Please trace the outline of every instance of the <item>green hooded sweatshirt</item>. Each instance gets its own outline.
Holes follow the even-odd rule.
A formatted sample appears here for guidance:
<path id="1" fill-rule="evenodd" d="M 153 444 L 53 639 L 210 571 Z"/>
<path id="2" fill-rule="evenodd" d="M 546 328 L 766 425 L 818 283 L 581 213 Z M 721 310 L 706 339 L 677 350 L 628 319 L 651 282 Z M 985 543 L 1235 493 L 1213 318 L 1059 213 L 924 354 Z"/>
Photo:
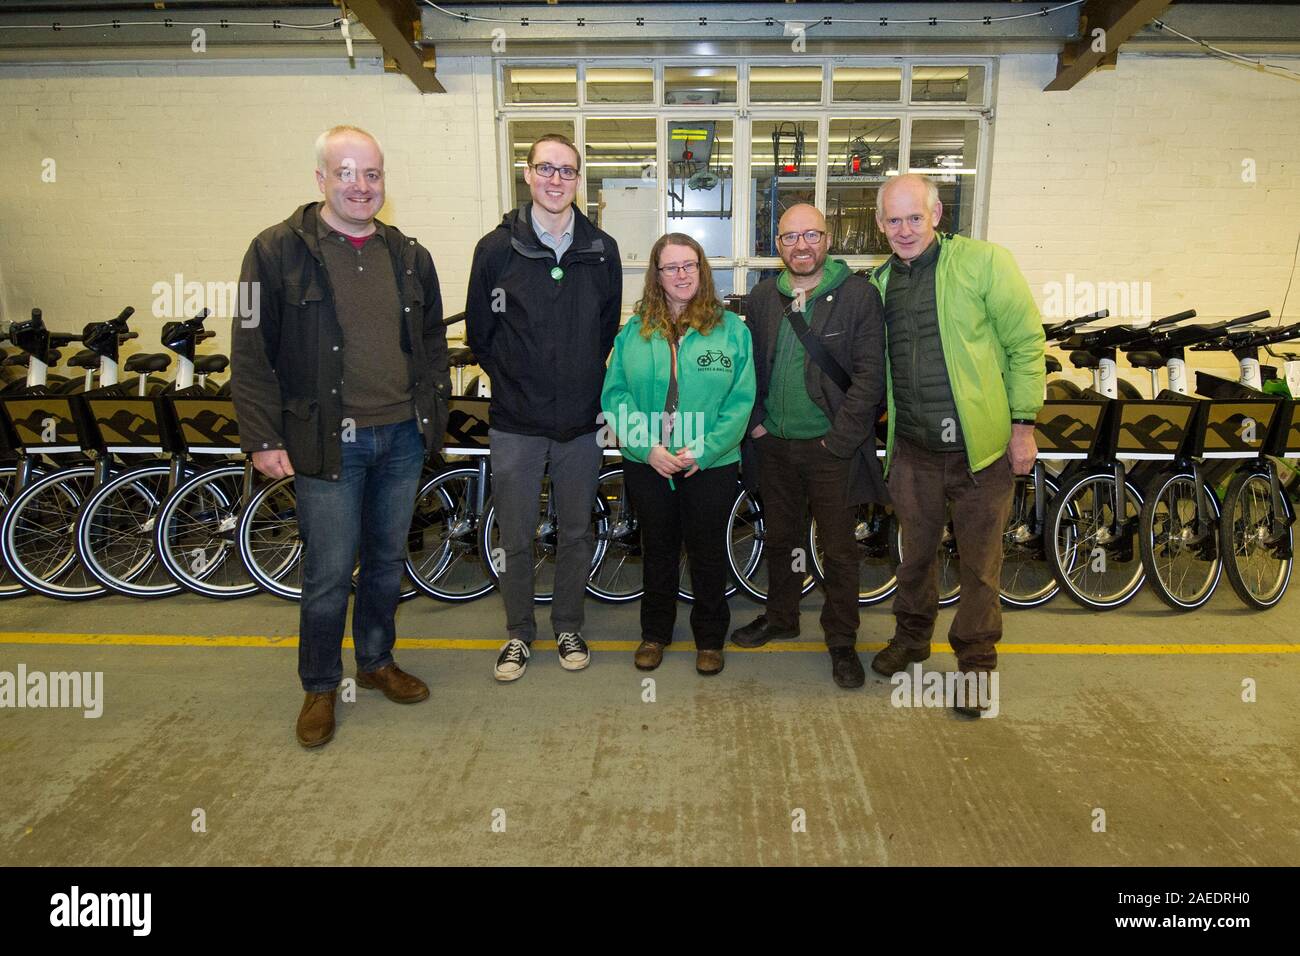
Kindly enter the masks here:
<path id="1" fill-rule="evenodd" d="M 775 436 L 786 439 L 811 439 L 823 436 L 831 429 L 831 423 L 809 395 L 805 383 L 806 351 L 787 320 L 783 319 L 779 326 L 769 388 L 765 400 L 764 428 Z M 805 294 L 804 320 L 811 327 L 816 300 L 835 290 L 853 273 L 844 260 L 828 259 L 824 264 L 822 278 L 812 292 Z M 788 268 L 777 278 L 777 290 L 784 296 L 794 296 L 795 292 Z"/>

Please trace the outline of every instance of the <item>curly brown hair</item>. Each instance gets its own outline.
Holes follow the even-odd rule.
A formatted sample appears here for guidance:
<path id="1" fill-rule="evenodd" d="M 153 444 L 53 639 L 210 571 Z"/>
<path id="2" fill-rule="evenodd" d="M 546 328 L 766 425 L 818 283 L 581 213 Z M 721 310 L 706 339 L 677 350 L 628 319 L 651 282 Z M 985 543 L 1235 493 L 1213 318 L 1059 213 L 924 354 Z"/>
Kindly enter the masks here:
<path id="1" fill-rule="evenodd" d="M 657 331 L 670 341 L 675 328 L 679 336 L 688 328 L 693 328 L 702 335 L 706 335 L 722 321 L 723 307 L 718 298 L 711 271 L 703 249 L 695 239 L 683 233 L 669 233 L 660 237 L 653 246 L 649 258 L 651 265 L 647 270 L 642 298 L 636 303 L 635 311 L 641 318 L 640 335 L 649 340 Z M 663 249 L 670 245 L 688 247 L 695 252 L 698 262 L 699 284 L 695 294 L 685 307 L 680 317 L 674 321 L 660 278 L 659 265 Z"/>

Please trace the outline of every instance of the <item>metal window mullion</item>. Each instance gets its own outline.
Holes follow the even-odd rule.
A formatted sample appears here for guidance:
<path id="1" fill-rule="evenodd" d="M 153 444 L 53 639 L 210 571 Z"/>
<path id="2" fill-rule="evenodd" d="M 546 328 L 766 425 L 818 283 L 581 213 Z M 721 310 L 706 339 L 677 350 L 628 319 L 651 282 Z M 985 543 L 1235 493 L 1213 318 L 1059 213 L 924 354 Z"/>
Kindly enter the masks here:
<path id="1" fill-rule="evenodd" d="M 818 149 L 814 188 L 814 205 L 821 210 L 826 209 L 829 162 L 829 120 L 824 113 L 817 118 L 818 140 Z"/>
<path id="2" fill-rule="evenodd" d="M 735 118 L 733 128 L 733 245 L 738 257 L 747 263 L 751 254 L 748 241 L 752 236 L 753 227 L 750 200 L 752 179 L 751 157 L 752 121 L 747 112 Z"/>

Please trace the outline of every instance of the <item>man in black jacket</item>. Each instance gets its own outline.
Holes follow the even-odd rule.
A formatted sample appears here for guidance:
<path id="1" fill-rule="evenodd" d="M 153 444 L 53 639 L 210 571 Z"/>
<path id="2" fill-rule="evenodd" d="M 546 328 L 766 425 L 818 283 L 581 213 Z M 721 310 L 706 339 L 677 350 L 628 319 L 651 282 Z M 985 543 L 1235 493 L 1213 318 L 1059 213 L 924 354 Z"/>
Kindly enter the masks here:
<path id="1" fill-rule="evenodd" d="M 779 276 L 760 282 L 747 298 L 747 321 L 753 340 L 758 394 L 749 426 L 764 514 L 769 590 L 765 613 L 732 634 L 734 644 L 755 648 L 775 639 L 793 638 L 799 634 L 799 598 L 808 567 L 807 534 L 810 510 L 825 554 L 826 579 L 821 624 L 832 661 L 832 679 L 843 688 L 862 687 L 866 676 L 855 649 L 858 625 L 859 559 L 854 533 L 858 503 L 889 500 L 875 451 L 875 423 L 885 396 L 884 321 L 880 296 L 867 278 L 853 274 L 841 260 L 828 260 L 829 238 L 823 215 L 811 205 L 799 204 L 787 209 L 778 226 L 778 250 L 786 268 Z M 751 487 L 754 466 L 747 462 Z"/>
<path id="2" fill-rule="evenodd" d="M 524 675 L 535 636 L 533 546 L 543 474 L 548 472 L 556 516 L 556 552 L 551 621 L 561 665 L 570 671 L 586 668 L 591 656 L 582 635 L 585 590 L 594 548 L 591 515 L 601 457 L 597 436 L 605 363 L 619 326 L 622 292 L 621 264 L 617 244 L 574 206 L 582 160 L 570 140 L 551 133 L 531 145 L 524 174 L 533 198 L 477 243 L 466 300 L 466 323 L 469 346 L 491 381 L 490 428 L 492 482 L 502 555 L 494 555 L 505 608 L 507 636 L 493 671 L 497 680 L 512 681 Z"/>
<path id="3" fill-rule="evenodd" d="M 359 687 L 380 689 L 390 700 L 408 704 L 428 698 L 428 686 L 393 663 L 394 617 L 404 569 L 406 541 L 425 454 L 440 447 L 446 424 L 450 378 L 439 285 L 430 253 L 400 231 L 375 219 L 384 202 L 383 154 L 376 139 L 355 127 L 334 127 L 317 139 L 317 183 L 326 201 L 308 204 L 255 238 L 244 259 L 240 280 L 253 307 L 232 322 L 232 389 L 243 447 L 261 473 L 271 478 L 294 475 L 297 519 L 304 545 L 298 671 L 306 696 L 297 724 L 298 741 L 305 747 L 324 745 L 333 737 L 335 695 L 342 678 L 341 648 L 354 569 L 360 559 L 352 627 Z"/>

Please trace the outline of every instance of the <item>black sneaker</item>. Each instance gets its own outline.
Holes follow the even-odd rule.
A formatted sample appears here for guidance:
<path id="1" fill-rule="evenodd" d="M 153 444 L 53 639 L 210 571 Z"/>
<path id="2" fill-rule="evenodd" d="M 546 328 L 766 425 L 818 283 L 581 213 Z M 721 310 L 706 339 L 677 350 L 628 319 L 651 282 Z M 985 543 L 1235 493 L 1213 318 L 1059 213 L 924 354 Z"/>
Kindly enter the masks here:
<path id="1" fill-rule="evenodd" d="M 849 647 L 832 647 L 828 649 L 832 662 L 833 681 L 841 688 L 852 689 L 863 687 L 865 681 L 865 672 L 855 648 Z"/>
<path id="2" fill-rule="evenodd" d="M 896 640 L 891 640 L 883 649 L 876 654 L 871 663 L 872 670 L 888 678 L 903 670 L 911 663 L 919 663 L 929 658 L 930 652 L 929 648 L 922 650 L 915 650 L 904 647 Z"/>
<path id="3" fill-rule="evenodd" d="M 590 662 L 590 652 L 580 633 L 574 632 L 563 632 L 556 635 L 558 653 L 561 665 L 564 669 L 574 671 L 586 668 Z"/>
<path id="4" fill-rule="evenodd" d="M 753 648 L 760 647 L 772 640 L 792 639 L 798 636 L 799 631 L 780 628 L 770 625 L 765 615 L 761 615 L 751 623 L 735 630 L 731 635 L 731 641 L 738 646 L 746 648 Z"/>
<path id="5" fill-rule="evenodd" d="M 506 682 L 515 680 L 523 676 L 529 659 L 531 655 L 529 644 L 520 639 L 512 638 L 505 643 L 502 647 L 494 669 L 494 676 L 499 681 Z"/>

